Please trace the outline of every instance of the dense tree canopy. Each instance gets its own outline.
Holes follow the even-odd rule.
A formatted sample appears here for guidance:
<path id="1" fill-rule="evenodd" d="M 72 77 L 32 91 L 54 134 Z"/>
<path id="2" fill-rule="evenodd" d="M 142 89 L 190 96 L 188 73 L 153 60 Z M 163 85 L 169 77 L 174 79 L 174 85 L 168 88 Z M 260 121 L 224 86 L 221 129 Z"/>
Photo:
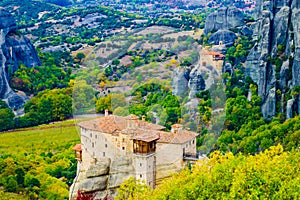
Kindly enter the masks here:
<path id="1" fill-rule="evenodd" d="M 141 188 L 141 186 L 134 186 L 136 183 L 128 181 L 121 186 L 122 190 L 118 198 L 123 199 L 124 195 L 133 199 L 214 199 L 296 199 L 300 198 L 300 188 L 299 188 L 300 174 L 299 167 L 300 151 L 284 152 L 282 145 L 270 147 L 271 148 L 254 156 L 245 156 L 240 154 L 235 156 L 231 153 L 227 153 L 224 155 L 218 151 L 211 154 L 210 159 L 201 160 L 193 166 L 191 170 L 187 169 L 179 173 L 172 176 L 172 178 L 166 180 L 153 191 L 138 189 L 134 190 L 131 188 Z"/>

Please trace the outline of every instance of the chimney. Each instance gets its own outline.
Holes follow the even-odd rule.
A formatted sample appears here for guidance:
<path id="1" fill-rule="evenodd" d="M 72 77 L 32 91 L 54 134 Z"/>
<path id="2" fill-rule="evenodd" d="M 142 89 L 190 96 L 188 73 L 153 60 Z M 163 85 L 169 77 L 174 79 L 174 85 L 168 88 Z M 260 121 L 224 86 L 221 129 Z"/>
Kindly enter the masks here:
<path id="1" fill-rule="evenodd" d="M 108 109 L 105 109 L 105 117 L 108 117 L 109 114 Z"/>
<path id="2" fill-rule="evenodd" d="M 145 121 L 146 118 L 143 114 L 142 119 L 142 121 Z"/>
<path id="3" fill-rule="evenodd" d="M 183 129 L 182 128 L 182 125 L 180 124 L 175 124 L 171 126 L 171 132 L 177 134 L 179 130 Z"/>

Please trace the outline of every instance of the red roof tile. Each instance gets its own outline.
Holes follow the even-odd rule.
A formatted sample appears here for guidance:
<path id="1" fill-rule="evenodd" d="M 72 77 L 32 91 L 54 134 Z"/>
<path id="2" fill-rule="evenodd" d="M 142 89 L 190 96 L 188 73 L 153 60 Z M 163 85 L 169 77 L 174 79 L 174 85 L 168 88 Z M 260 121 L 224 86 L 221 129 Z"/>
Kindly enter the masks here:
<path id="1" fill-rule="evenodd" d="M 158 142 L 165 143 L 174 143 L 179 144 L 186 143 L 194 138 L 199 134 L 186 130 L 180 129 L 175 133 L 168 132 L 162 131 L 165 127 L 155 124 L 151 124 L 151 123 L 139 120 L 137 116 L 132 115 L 125 117 L 111 115 L 106 117 L 100 117 L 96 119 L 79 123 L 79 126 L 86 129 L 97 131 L 104 133 L 113 134 L 111 135 L 118 136 L 120 132 L 122 134 L 129 135 L 133 139 L 142 140 L 147 142 L 148 141 L 158 140 Z M 174 124 L 172 127 L 179 128 L 183 126 L 179 124 Z"/>
<path id="2" fill-rule="evenodd" d="M 73 150 L 78 151 L 82 151 L 82 144 L 76 144 L 74 148 L 73 149 Z"/>
<path id="3" fill-rule="evenodd" d="M 218 52 L 213 52 L 207 51 L 203 51 L 202 50 L 201 55 L 210 55 L 222 57 L 224 57 L 226 56 Z"/>

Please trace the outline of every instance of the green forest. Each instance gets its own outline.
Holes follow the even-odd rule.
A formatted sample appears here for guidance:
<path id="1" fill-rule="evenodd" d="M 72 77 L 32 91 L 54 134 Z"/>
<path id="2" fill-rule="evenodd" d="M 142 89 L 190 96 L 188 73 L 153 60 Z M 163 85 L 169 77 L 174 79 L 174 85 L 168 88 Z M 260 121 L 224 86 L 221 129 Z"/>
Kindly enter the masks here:
<path id="1" fill-rule="evenodd" d="M 74 152 L 72 149 L 79 141 L 78 129 L 74 126 L 75 121 L 71 120 L 54 124 L 35 127 L 7 133 L 0 135 L 1 144 L 0 149 L 0 184 L 6 192 L 0 191 L 0 199 L 53 199 L 67 199 L 69 191 L 68 186 L 71 185 L 76 174 L 77 162 L 74 157 Z M 17 197 L 13 193 L 19 194 Z"/>
<path id="2" fill-rule="evenodd" d="M 160 185 L 152 191 L 146 186 L 141 184 L 137 184 L 133 178 L 124 182 L 119 189 L 119 193 L 116 199 L 158 199 L 162 200 L 173 199 L 255 199 L 300 199 L 299 172 L 300 154 L 299 150 L 294 150 L 286 152 L 280 144 L 255 155 L 247 155 L 239 154 L 235 155 L 230 152 L 224 154 L 220 151 L 216 151 L 211 154 L 209 159 L 205 159 L 198 162 L 192 167 L 172 176 L 170 179 L 166 180 Z"/>
<path id="3" fill-rule="evenodd" d="M 251 50 L 262 38 L 254 38 L 250 35 L 242 34 L 242 28 L 230 28 L 237 36 L 233 45 L 225 50 L 225 62 L 232 66 L 232 73 L 225 71 L 219 81 L 212 84 L 209 90 L 201 89 L 195 96 L 198 101 L 195 111 L 199 115 L 195 117 L 190 114 L 186 105 L 190 101 L 187 90 L 181 97 L 173 94 L 171 75 L 177 68 L 190 72 L 199 60 L 198 46 L 204 49 L 210 49 L 214 45 L 208 41 L 217 30 L 202 34 L 207 16 L 216 10 L 215 4 L 229 5 L 231 1 L 216 1 L 206 8 L 195 6 L 194 12 L 189 12 L 192 7 L 165 4 L 161 1 L 150 9 L 144 3 L 155 3 L 151 0 L 140 1 L 130 0 L 122 0 L 110 7 L 101 4 L 85 8 L 83 2 L 49 0 L 49 2 L 32 0 L 26 1 L 2 0 L 0 5 L 10 11 L 16 19 L 17 28 L 34 43 L 42 64 L 29 68 L 22 63 L 13 74 L 8 70 L 10 87 L 16 92 L 22 92 L 27 97 L 22 116 L 16 116 L 17 110 L 10 109 L 5 101 L 0 100 L 0 199 L 68 199 L 69 189 L 76 175 L 77 163 L 72 149 L 80 140 L 74 116 L 84 114 L 103 114 L 106 109 L 112 114 L 122 116 L 133 114 L 141 119 L 144 115 L 147 121 L 160 124 L 170 131 L 173 124 L 181 123 L 184 128 L 199 133 L 197 140 L 197 153 L 207 155 L 207 159 L 203 159 L 195 163 L 188 163 L 186 169 L 165 180 L 153 190 L 133 178 L 124 182 L 118 190 L 117 199 L 285 199 L 300 199 L 300 118 L 294 107 L 292 111 L 293 117 L 288 120 L 286 106 L 289 100 L 299 100 L 300 86 L 290 86 L 293 73 L 293 56 L 286 56 L 287 52 L 295 53 L 295 44 L 288 47 L 282 43 L 276 45 L 277 51 L 272 56 L 267 54 L 266 61 L 269 68 L 273 67 L 273 78 L 267 81 L 275 83 L 275 116 L 269 118 L 263 117 L 262 110 L 263 98 L 258 94 L 259 86 L 246 74 L 245 63 Z M 146 28 L 163 27 L 168 34 L 159 32 L 141 34 Z M 254 20 L 251 16 L 245 16 L 244 20 L 248 29 Z M 288 78 L 285 86 L 280 85 L 283 71 Z M 128 88 L 125 92 L 113 92 L 122 85 Z M 212 111 L 217 108 L 225 112 L 215 116 Z M 168 76 L 155 77 L 154 72 L 161 73 L 167 72 Z M 135 12 L 125 12 L 121 7 L 122 2 L 127 9 Z M 245 5 L 239 1 L 234 3 L 239 8 Z M 171 14 L 167 11 L 176 8 L 180 9 Z M 164 48 L 167 43 L 171 48 Z M 172 34 L 179 36 L 174 38 Z"/>

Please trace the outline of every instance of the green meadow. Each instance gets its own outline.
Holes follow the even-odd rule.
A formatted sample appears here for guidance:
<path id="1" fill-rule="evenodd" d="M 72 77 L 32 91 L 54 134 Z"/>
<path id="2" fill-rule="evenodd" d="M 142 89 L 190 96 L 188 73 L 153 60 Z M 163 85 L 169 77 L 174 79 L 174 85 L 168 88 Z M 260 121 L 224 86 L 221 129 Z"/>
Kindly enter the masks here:
<path id="1" fill-rule="evenodd" d="M 72 149 L 76 144 L 80 142 L 78 127 L 73 125 L 78 121 L 71 120 L 25 129 L 19 130 L 12 132 L 5 132 L 0 134 L 0 199 L 60 199 L 68 199 L 68 189 L 76 174 L 76 161 L 74 157 L 74 152 Z"/>

